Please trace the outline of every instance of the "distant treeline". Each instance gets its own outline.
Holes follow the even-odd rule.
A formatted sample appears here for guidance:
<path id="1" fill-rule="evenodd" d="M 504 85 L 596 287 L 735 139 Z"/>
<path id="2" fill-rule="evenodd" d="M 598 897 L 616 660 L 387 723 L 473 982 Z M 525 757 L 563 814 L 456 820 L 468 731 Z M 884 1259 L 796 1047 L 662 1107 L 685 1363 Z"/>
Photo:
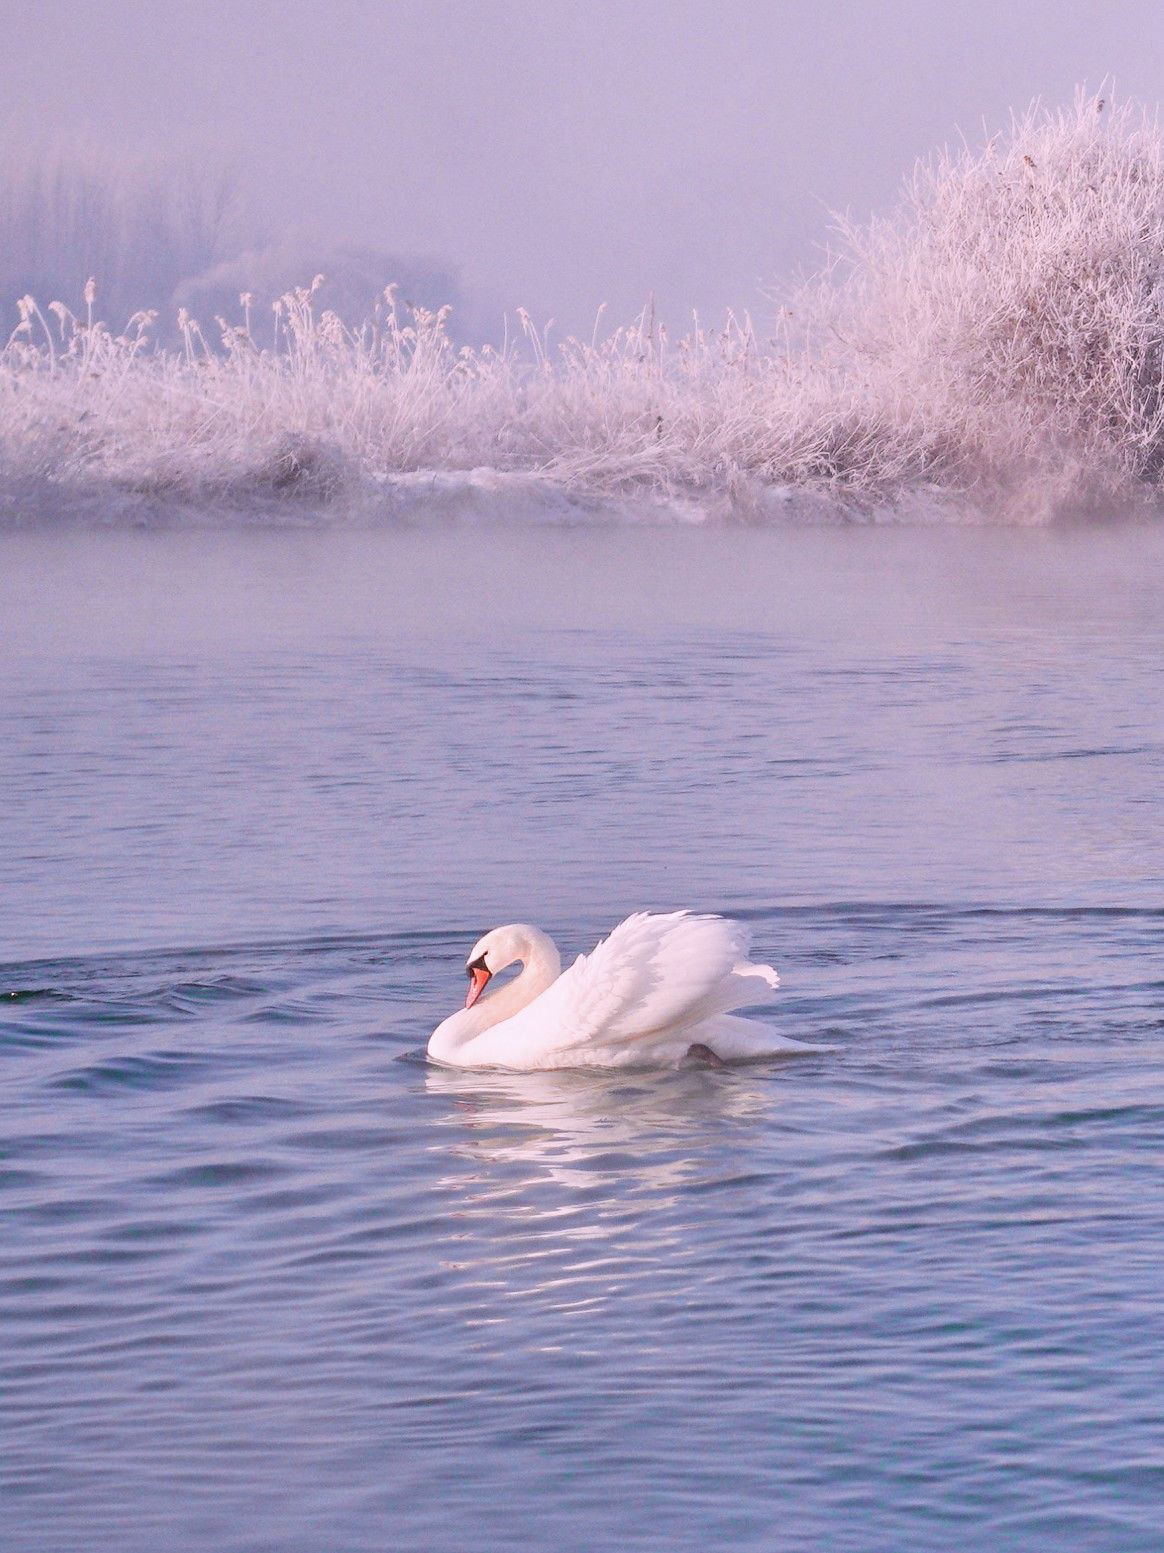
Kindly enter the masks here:
<path id="1" fill-rule="evenodd" d="M 240 295 L 251 294 L 250 325 L 257 337 L 273 338 L 272 304 L 282 294 L 322 272 L 321 303 L 356 324 L 370 314 L 386 285 L 396 283 L 416 304 L 434 309 L 449 303 L 455 311 L 454 331 L 462 328 L 458 278 L 450 267 L 412 255 L 316 243 L 273 233 L 234 173 L 197 164 L 142 159 L 119 162 L 72 144 L 43 147 L 10 145 L 0 164 L 0 326 L 6 339 L 19 320 L 18 299 L 30 294 L 43 305 L 56 299 L 76 309 L 91 277 L 97 281 L 97 314 L 117 333 L 136 312 L 156 312 L 155 333 L 160 340 L 175 340 L 180 307 L 209 323 L 217 313 L 236 323 L 242 318 Z"/>

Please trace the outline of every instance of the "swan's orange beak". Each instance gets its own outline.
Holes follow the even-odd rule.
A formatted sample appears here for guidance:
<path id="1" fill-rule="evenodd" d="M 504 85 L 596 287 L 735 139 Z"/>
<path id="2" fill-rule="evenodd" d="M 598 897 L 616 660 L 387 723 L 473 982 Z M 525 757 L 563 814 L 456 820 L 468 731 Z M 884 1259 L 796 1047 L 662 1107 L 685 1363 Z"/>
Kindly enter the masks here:
<path id="1" fill-rule="evenodd" d="M 491 973 L 480 960 L 469 966 L 468 970 L 470 982 L 465 1004 L 465 1008 L 471 1008 L 477 1000 L 491 978 Z"/>

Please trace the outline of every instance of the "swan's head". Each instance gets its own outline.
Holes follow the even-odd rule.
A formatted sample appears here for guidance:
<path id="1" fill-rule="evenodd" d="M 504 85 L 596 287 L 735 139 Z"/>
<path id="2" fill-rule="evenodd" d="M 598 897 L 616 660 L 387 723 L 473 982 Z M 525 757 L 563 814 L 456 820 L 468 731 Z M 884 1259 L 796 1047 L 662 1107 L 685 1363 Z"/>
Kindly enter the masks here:
<path id="1" fill-rule="evenodd" d="M 550 940 L 539 930 L 524 924 L 512 924 L 491 930 L 480 939 L 470 952 L 466 963 L 469 985 L 465 1008 L 472 1007 L 492 977 L 516 962 L 530 963 L 532 957 L 539 954 L 542 959 L 554 958 L 553 975 L 557 975 L 557 955 Z"/>

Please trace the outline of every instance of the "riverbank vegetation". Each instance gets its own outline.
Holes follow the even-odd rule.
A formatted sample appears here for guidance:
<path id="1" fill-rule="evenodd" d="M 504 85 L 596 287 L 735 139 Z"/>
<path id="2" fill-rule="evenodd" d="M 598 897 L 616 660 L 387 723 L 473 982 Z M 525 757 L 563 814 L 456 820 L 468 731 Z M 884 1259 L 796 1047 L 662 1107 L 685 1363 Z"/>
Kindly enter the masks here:
<path id="1" fill-rule="evenodd" d="M 672 339 L 647 309 L 634 323 L 557 343 L 521 314 L 508 346 L 472 348 L 454 343 L 447 309 L 407 308 L 391 286 L 361 324 L 320 303 L 321 277 L 284 293 L 258 328 L 253 295 L 242 293 L 236 316 L 177 314 L 173 342 L 160 346 L 155 309 L 110 325 L 95 281 L 75 307 L 26 295 L 0 363 L 0 477 L 10 520 L 57 497 L 192 501 L 307 498 L 368 504 L 420 472 L 492 471 L 596 498 L 676 498 L 743 513 L 769 510 L 772 495 L 824 497 L 849 514 L 900 509 L 919 499 L 943 507 L 1033 516 L 1153 499 L 1164 474 L 1164 156 L 1157 120 L 1145 109 L 1081 94 L 1068 110 L 1031 109 L 981 146 L 946 150 L 913 171 L 896 210 L 865 225 L 838 223 L 835 256 L 821 276 L 782 291 L 762 322 L 744 314 Z"/>

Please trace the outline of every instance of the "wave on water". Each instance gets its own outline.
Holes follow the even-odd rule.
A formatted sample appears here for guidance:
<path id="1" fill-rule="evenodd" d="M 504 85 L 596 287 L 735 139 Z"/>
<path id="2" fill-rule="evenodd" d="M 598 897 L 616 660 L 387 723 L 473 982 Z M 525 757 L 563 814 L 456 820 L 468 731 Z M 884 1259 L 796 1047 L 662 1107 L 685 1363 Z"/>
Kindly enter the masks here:
<path id="1" fill-rule="evenodd" d="M 841 224 L 841 255 L 824 275 L 787 293 L 771 333 L 742 316 L 672 341 L 649 309 L 632 325 L 555 345 L 523 313 L 521 343 L 506 349 L 457 347 L 444 310 L 403 309 L 390 287 L 375 316 L 357 328 L 317 304 L 318 279 L 277 301 L 275 345 L 259 346 L 243 296 L 244 322 L 203 325 L 181 312 L 175 348 L 157 344 L 154 313 L 138 312 L 120 334 L 100 322 L 92 281 L 80 317 L 62 303 L 20 299 L 21 321 L 0 356 L 0 524 L 59 522 L 160 524 L 524 518 L 810 521 L 896 517 L 1028 521 L 1155 505 L 1164 475 L 1164 147 L 1156 120 L 1134 104 L 1109 105 L 1082 92 L 1068 111 L 1032 108 L 982 148 L 945 152 L 915 169 L 898 210 L 863 227 Z"/>

